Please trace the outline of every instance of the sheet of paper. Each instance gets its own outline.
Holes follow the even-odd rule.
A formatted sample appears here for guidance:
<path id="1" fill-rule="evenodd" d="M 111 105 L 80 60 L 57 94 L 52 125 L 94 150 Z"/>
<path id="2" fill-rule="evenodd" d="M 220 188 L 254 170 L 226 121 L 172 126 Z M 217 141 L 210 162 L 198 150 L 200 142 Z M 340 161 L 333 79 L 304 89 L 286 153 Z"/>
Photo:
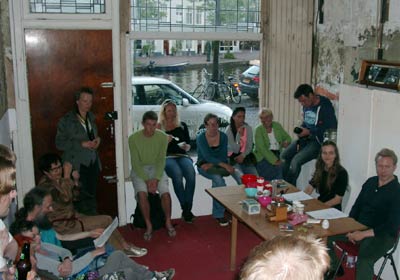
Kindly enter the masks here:
<path id="1" fill-rule="evenodd" d="M 291 193 L 287 194 L 283 194 L 283 196 L 286 200 L 291 201 L 296 201 L 296 200 L 300 201 L 312 199 L 314 198 L 302 191 L 298 191 L 300 192 Z"/>
<path id="2" fill-rule="evenodd" d="M 103 247 L 110 237 L 112 233 L 118 226 L 118 217 L 116 217 L 113 221 L 104 231 L 98 238 L 93 241 L 96 248 L 97 247 Z"/>
<path id="3" fill-rule="evenodd" d="M 348 217 L 348 215 L 340 211 L 335 208 L 329 208 L 327 209 L 320 210 L 314 211 L 306 212 L 308 215 L 316 219 L 334 219 Z"/>

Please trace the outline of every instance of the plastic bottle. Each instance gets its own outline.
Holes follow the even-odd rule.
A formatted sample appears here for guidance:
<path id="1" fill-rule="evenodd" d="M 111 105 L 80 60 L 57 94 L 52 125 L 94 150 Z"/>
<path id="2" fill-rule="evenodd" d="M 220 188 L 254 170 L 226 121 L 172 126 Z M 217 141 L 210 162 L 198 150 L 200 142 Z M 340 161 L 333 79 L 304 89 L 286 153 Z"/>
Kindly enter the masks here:
<path id="1" fill-rule="evenodd" d="M 28 243 L 24 243 L 20 257 L 20 258 L 16 265 L 17 272 L 17 276 L 16 279 L 21 280 L 26 280 L 28 272 L 31 270 L 32 266 L 30 260 L 30 244 Z"/>
<path id="2" fill-rule="evenodd" d="M 351 255 L 348 255 L 347 258 L 346 263 L 346 267 L 349 268 L 354 268 L 355 266 L 355 257 Z"/>
<path id="3" fill-rule="evenodd" d="M 264 189 L 264 178 L 262 177 L 258 177 L 257 180 L 257 195 L 262 195 L 262 193 Z"/>

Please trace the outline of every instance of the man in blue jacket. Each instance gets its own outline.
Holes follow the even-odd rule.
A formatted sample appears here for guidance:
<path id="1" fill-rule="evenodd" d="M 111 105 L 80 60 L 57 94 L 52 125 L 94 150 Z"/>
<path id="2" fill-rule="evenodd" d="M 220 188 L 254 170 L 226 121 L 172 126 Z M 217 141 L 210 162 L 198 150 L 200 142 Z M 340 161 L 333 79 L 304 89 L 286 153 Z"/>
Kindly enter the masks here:
<path id="1" fill-rule="evenodd" d="M 370 177 L 363 185 L 361 191 L 356 200 L 350 212 L 350 216 L 360 223 L 368 227 L 367 230 L 351 232 L 346 235 L 333 236 L 328 238 L 329 254 L 331 258 L 331 272 L 327 275 L 326 279 L 332 279 L 332 272 L 337 266 L 338 261 L 331 242 L 339 240 L 348 240 L 359 245 L 359 251 L 356 266 L 356 280 L 372 279 L 374 274 L 374 263 L 379 259 L 393 246 L 396 239 L 400 224 L 400 185 L 397 176 L 394 175 L 397 163 L 397 155 L 391 150 L 386 148 L 378 152 L 375 158 L 377 176 Z M 343 275 L 343 269 L 340 268 L 337 276 Z"/>
<path id="2" fill-rule="evenodd" d="M 329 129 L 337 129 L 337 121 L 334 109 L 330 100 L 325 97 L 315 94 L 311 86 L 307 84 L 301 84 L 296 90 L 294 94 L 294 98 L 297 99 L 303 108 L 303 122 L 301 127 L 296 127 L 294 131 L 298 136 L 298 140 L 296 140 L 289 145 L 282 154 L 281 156 L 283 163 L 283 176 L 286 181 L 294 185 L 295 185 L 298 177 L 301 170 L 301 166 L 311 160 L 317 158 L 323 141 L 325 131 Z"/>

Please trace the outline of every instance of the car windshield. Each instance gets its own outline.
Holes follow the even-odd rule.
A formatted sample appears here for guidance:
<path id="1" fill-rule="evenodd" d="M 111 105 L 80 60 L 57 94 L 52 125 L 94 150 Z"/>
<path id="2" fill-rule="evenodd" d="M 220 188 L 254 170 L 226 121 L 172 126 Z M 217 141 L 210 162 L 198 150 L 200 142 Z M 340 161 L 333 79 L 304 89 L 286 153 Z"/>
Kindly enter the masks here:
<path id="1" fill-rule="evenodd" d="M 169 99 L 173 100 L 177 105 L 183 105 L 183 98 L 188 99 L 189 103 L 193 104 L 197 104 L 200 102 L 188 94 L 178 87 L 171 84 L 139 84 L 132 86 L 132 99 L 134 105 L 161 105 L 165 99 Z"/>
<path id="2" fill-rule="evenodd" d="M 245 73 L 246 73 L 254 75 L 258 75 L 259 73 L 259 67 L 257 66 L 251 66 L 250 68 L 245 71 Z"/>

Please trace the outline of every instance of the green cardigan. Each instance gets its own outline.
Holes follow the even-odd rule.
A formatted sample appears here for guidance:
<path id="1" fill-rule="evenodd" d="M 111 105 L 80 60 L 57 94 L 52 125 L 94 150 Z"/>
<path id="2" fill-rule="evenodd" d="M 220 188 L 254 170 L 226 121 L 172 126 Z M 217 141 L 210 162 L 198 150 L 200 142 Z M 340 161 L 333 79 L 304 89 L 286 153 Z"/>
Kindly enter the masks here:
<path id="1" fill-rule="evenodd" d="M 275 164 L 279 160 L 274 153 L 270 151 L 270 142 L 267 131 L 264 126 L 261 124 L 255 128 L 254 135 L 254 153 L 258 162 L 265 158 L 270 164 Z M 291 142 L 291 138 L 289 135 L 278 122 L 272 122 L 272 128 L 274 132 L 276 139 L 280 145 L 280 151 L 282 148 L 282 144 L 284 141 Z"/>

